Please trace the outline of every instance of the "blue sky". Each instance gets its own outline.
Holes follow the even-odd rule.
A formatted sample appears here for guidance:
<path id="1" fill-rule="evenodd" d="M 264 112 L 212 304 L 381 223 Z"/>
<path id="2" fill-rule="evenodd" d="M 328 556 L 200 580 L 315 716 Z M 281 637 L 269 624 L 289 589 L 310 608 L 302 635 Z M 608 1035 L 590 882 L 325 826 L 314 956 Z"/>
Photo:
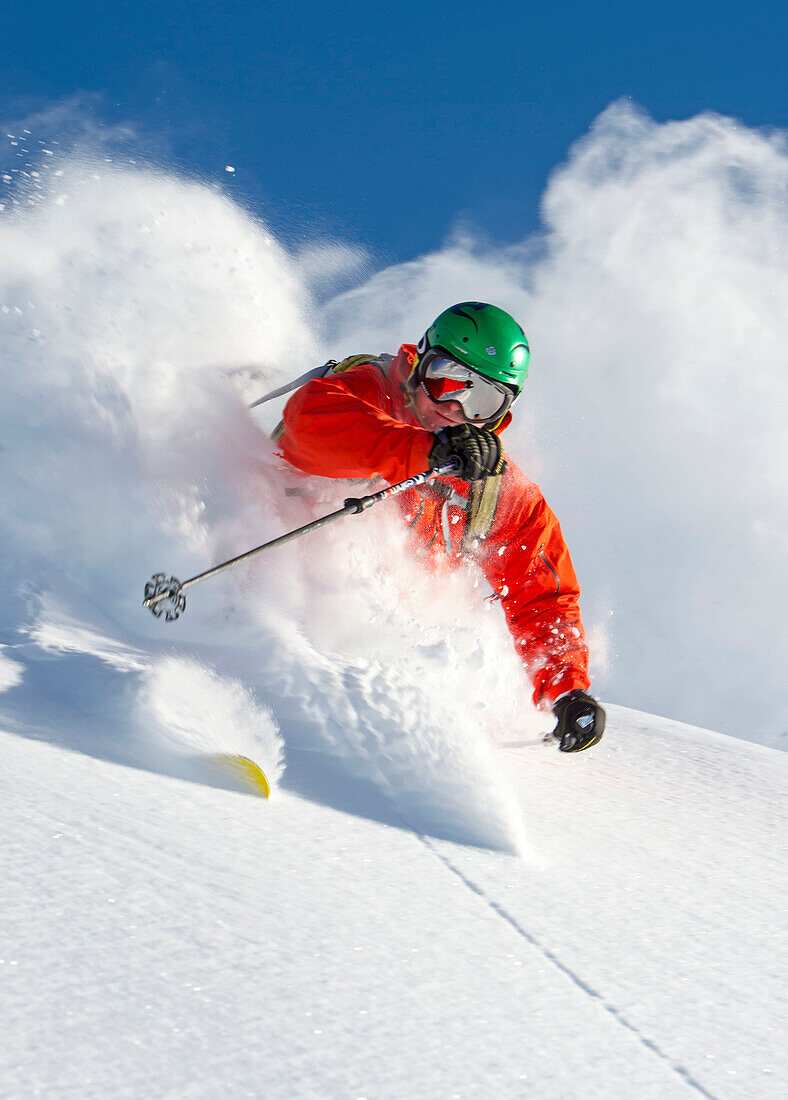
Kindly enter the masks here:
<path id="1" fill-rule="evenodd" d="M 672 1 L 646 7 L 629 2 L 544 4 L 401 1 L 393 7 L 352 1 L 339 5 L 300 0 L 283 3 L 149 1 L 65 4 L 18 4 L 4 13 L 0 51 L 4 77 L 0 116 L 5 120 L 80 92 L 99 97 L 95 108 L 104 123 L 132 122 L 150 151 L 192 174 L 222 180 L 293 244 L 323 231 L 364 244 L 384 263 L 405 259 L 436 247 L 459 219 L 500 242 L 517 241 L 538 224 L 538 202 L 548 174 L 601 110 L 617 97 L 629 96 L 658 119 L 684 118 L 706 108 L 735 116 L 752 126 L 785 126 L 786 122 L 785 42 L 788 20 L 781 2 L 754 6 Z M 224 170 L 226 163 L 237 167 L 232 180 Z"/>

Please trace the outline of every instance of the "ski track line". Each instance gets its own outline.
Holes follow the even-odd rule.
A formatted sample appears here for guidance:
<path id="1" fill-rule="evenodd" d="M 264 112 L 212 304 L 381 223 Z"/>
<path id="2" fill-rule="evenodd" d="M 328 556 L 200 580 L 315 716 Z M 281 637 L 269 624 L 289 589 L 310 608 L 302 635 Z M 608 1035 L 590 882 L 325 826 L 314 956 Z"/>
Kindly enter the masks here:
<path id="1" fill-rule="evenodd" d="M 708 1100 L 719 1100 L 716 1096 L 704 1088 L 683 1066 L 677 1065 L 660 1048 L 656 1042 L 646 1036 L 600 993 L 594 989 L 527 930 L 499 903 L 495 901 L 453 864 L 449 858 L 438 850 L 430 839 L 414 830 L 414 834 L 427 850 L 464 884 L 467 888 L 478 896 L 503 920 L 513 928 L 515 932 L 541 953 L 552 965 L 566 976 L 580 991 L 600 1005 L 616 1022 L 636 1036 L 639 1042 L 662 1061 L 690 1087 Z"/>

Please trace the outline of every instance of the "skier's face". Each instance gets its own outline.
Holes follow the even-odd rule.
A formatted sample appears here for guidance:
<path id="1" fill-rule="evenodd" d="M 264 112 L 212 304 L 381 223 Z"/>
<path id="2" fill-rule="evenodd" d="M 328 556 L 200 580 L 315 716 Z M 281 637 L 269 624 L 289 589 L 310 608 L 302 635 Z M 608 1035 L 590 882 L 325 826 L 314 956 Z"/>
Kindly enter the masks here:
<path id="1" fill-rule="evenodd" d="M 411 391 L 414 395 L 413 409 L 421 426 L 433 431 L 441 428 L 469 423 L 479 427 L 487 427 L 500 421 L 516 398 L 517 394 L 512 387 L 506 386 L 467 364 L 461 362 L 440 347 L 427 349 L 414 366 L 409 381 Z"/>

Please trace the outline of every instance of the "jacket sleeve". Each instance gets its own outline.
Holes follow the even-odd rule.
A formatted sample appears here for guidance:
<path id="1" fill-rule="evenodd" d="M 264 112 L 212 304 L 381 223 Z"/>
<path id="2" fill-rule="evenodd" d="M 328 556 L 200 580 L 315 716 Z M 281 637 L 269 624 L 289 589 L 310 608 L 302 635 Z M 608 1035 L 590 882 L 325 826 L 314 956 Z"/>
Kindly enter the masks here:
<path id="1" fill-rule="evenodd" d="M 571 690 L 589 687 L 587 647 L 578 604 L 580 589 L 557 518 L 547 505 L 538 487 L 527 481 L 511 463 L 504 477 L 495 523 L 485 544 L 481 562 L 486 578 L 498 595 L 518 653 L 532 682 L 534 703 L 544 709 L 550 708 L 558 696 Z"/>
<path id="2" fill-rule="evenodd" d="M 375 367 L 363 366 L 348 370 L 342 374 L 310 381 L 298 390 L 288 402 L 283 413 L 284 432 L 281 451 L 285 459 L 307 473 L 336 478 L 370 478 L 378 474 L 393 484 L 428 468 L 428 458 L 433 442 L 433 434 L 421 428 L 404 424 L 391 416 L 391 402 L 382 376 Z"/>

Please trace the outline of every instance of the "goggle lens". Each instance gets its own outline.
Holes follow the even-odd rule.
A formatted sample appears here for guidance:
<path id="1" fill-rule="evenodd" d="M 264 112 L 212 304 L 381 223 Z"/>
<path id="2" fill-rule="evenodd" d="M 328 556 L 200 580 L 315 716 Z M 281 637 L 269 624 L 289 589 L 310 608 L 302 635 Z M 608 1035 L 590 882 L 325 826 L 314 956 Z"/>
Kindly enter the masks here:
<path id="1" fill-rule="evenodd" d="M 436 402 L 456 401 L 460 404 L 468 421 L 488 421 L 503 415 L 514 397 L 512 391 L 500 386 L 470 368 L 443 354 L 428 352 L 423 361 L 422 383 L 427 393 Z"/>
<path id="2" fill-rule="evenodd" d="M 456 397 L 457 392 L 466 390 L 468 384 L 464 381 L 456 380 L 452 378 L 444 377 L 432 377 L 428 375 L 425 378 L 425 387 L 432 398 L 436 401 L 448 400 Z"/>

